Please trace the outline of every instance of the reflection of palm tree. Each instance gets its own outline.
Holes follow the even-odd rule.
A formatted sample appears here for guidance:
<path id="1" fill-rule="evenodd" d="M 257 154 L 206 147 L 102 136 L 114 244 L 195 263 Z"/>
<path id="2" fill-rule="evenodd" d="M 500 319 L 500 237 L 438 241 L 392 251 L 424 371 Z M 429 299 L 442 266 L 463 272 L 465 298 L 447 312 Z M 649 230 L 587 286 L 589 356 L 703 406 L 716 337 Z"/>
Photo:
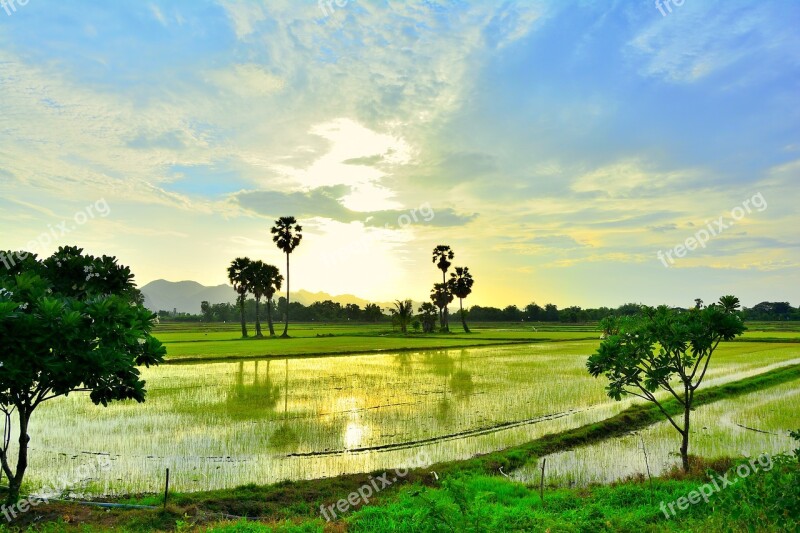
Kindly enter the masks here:
<path id="1" fill-rule="evenodd" d="M 450 419 L 451 415 L 451 403 L 448 397 L 448 379 L 453 372 L 454 366 L 454 362 L 447 351 L 441 350 L 437 351 L 427 352 L 425 362 L 432 365 L 432 373 L 443 378 L 442 397 L 439 403 L 436 417 L 440 422 L 444 422 Z"/>
<path id="2" fill-rule="evenodd" d="M 288 357 L 285 361 L 284 405 L 284 414 L 283 421 L 270 438 L 269 446 L 279 449 L 292 449 L 298 444 L 299 438 L 296 432 L 289 426 L 288 419 L 288 397 L 289 393 L 288 382 Z"/>
<path id="3" fill-rule="evenodd" d="M 246 384 L 244 377 L 244 362 L 239 363 L 235 381 L 227 396 L 227 407 L 230 415 L 257 418 L 263 416 L 264 411 L 274 411 L 280 396 L 280 387 L 272 384 L 269 368 L 269 361 L 268 359 L 266 377 L 262 383 L 260 379 L 257 360 L 254 364 L 254 376 L 252 384 Z"/>
<path id="4" fill-rule="evenodd" d="M 459 370 L 452 373 L 451 380 L 451 388 L 456 396 L 462 399 L 468 399 L 471 394 L 472 394 L 474 387 L 472 380 L 472 373 L 464 370 L 463 366 L 466 350 L 461 350 L 459 360 Z"/>
<path id="5" fill-rule="evenodd" d="M 395 357 L 398 363 L 398 372 L 401 374 L 409 374 L 412 369 L 411 357 L 410 352 L 403 351 L 398 353 Z"/>

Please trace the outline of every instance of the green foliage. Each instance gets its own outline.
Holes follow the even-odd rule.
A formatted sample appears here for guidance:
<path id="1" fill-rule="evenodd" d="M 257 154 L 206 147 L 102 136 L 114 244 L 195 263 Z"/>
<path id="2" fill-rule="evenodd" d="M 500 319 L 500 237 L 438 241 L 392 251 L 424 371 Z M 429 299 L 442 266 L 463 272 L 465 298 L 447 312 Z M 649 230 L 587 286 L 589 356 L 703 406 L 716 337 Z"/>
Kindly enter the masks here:
<path id="1" fill-rule="evenodd" d="M 3 469 L 10 481 L 9 499 L 16 497 L 27 463 L 27 426 L 32 412 L 44 401 L 76 391 L 87 391 L 95 404 L 107 405 L 110 401 L 132 399 L 143 403 L 146 392 L 137 367 L 162 363 L 166 351 L 159 341 L 150 334 L 156 317 L 142 306 L 129 269 L 118 265 L 115 258 L 84 255 L 82 248 L 62 247 L 52 256 L 40 262 L 32 255 L 12 269 L 0 272 L 0 345 L 4 346 L 0 370 L 0 407 L 7 417 L 16 409 L 20 424 L 20 449 L 16 472 L 12 474 L 7 455 L 7 444 L 0 451 Z"/>
<path id="2" fill-rule="evenodd" d="M 720 492 L 718 501 L 715 505 L 716 510 L 728 516 L 749 530 L 764 531 L 796 531 L 800 530 L 800 451 L 796 448 L 794 455 L 782 454 L 771 458 L 771 468 L 754 473 L 745 478 L 739 478 L 737 484 Z M 796 440 L 800 440 L 800 432 L 789 432 Z M 750 466 L 746 460 L 739 464 Z"/>

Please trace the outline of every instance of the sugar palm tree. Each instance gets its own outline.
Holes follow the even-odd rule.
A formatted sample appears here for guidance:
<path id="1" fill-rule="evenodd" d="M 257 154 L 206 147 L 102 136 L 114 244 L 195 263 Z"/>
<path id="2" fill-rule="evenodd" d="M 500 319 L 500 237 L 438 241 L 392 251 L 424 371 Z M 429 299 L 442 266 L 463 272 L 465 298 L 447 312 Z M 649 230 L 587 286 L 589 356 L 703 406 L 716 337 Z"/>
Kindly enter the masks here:
<path id="1" fill-rule="evenodd" d="M 433 249 L 432 256 L 433 262 L 442 272 L 442 284 L 444 288 L 443 290 L 447 291 L 446 273 L 452 263 L 451 262 L 454 258 L 454 253 L 449 245 L 438 245 Z M 440 322 L 442 327 L 445 331 L 449 331 L 449 323 L 446 305 L 441 311 Z"/>
<path id="2" fill-rule="evenodd" d="M 240 308 L 241 320 L 242 337 L 248 337 L 245 319 L 245 303 L 246 297 L 249 291 L 248 280 L 248 271 L 251 260 L 247 258 L 240 257 L 233 260 L 227 270 L 228 278 L 238 295 L 237 302 Z"/>
<path id="3" fill-rule="evenodd" d="M 281 290 L 282 284 L 284 278 L 280 273 L 278 267 L 270 264 L 265 264 L 262 270 L 262 278 L 265 290 L 264 294 L 267 299 L 267 312 L 268 324 L 270 335 L 274 337 L 275 335 L 272 317 L 273 299 L 276 293 Z"/>
<path id="4" fill-rule="evenodd" d="M 431 301 L 440 309 L 440 317 L 445 317 L 445 310 L 449 303 L 453 302 L 453 295 L 448 291 L 445 283 L 435 283 L 430 295 Z M 441 324 L 442 328 L 441 329 L 445 331 L 449 331 L 446 326 L 446 323 L 442 321 Z"/>
<path id="5" fill-rule="evenodd" d="M 456 267 L 448 282 L 449 291 L 454 295 L 459 298 L 459 303 L 462 325 L 465 332 L 469 333 L 470 331 L 466 323 L 463 308 L 463 299 L 467 297 L 471 294 L 474 281 L 467 267 Z"/>
<path id="6" fill-rule="evenodd" d="M 265 296 L 267 288 L 268 282 L 265 278 L 264 270 L 266 266 L 261 260 L 251 261 L 246 270 L 247 284 L 255 299 L 255 319 L 256 337 L 263 338 L 260 319 L 260 306 L 261 298 Z"/>
<path id="7" fill-rule="evenodd" d="M 273 236 L 273 241 L 277 246 L 281 250 L 286 254 L 286 266 L 287 270 L 286 277 L 286 300 L 285 321 L 284 330 L 281 336 L 283 338 L 288 338 L 289 308 L 289 273 L 289 261 L 290 255 L 299 245 L 302 239 L 302 230 L 301 226 L 297 224 L 295 217 L 290 216 L 288 217 L 281 217 L 275 221 L 275 225 L 270 229 Z"/>

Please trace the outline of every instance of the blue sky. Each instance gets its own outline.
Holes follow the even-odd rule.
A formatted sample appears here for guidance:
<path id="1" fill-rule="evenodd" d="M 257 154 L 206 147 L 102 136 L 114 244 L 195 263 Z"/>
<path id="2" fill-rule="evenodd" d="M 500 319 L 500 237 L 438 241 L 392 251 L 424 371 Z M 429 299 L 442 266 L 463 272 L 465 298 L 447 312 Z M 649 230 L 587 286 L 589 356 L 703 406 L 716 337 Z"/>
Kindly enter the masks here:
<path id="1" fill-rule="evenodd" d="M 556 302 L 561 305 L 615 305 L 630 301 L 683 305 L 733 292 L 749 306 L 766 299 L 800 303 L 800 240 L 797 235 L 800 159 L 800 3 L 788 1 L 762 2 L 686 0 L 661 12 L 653 2 L 432 2 L 166 1 L 72 2 L 7 0 L 0 12 L 0 248 L 34 248 L 42 255 L 67 242 L 116 256 L 133 268 L 141 284 L 158 278 L 224 283 L 226 263 L 245 254 L 283 265 L 267 233 L 275 216 L 297 214 L 307 235 L 293 258 L 293 287 L 384 301 L 399 298 L 425 299 L 437 275 L 428 254 L 439 242 L 454 246 L 457 265 L 468 265 L 477 279 L 471 303 L 496 305 Z M 764 201 L 723 232 L 680 257 L 673 251 L 710 222 L 757 198 Z M 44 244 L 30 241 L 102 199 L 111 210 Z M 437 216 L 400 225 L 428 205 Z"/>

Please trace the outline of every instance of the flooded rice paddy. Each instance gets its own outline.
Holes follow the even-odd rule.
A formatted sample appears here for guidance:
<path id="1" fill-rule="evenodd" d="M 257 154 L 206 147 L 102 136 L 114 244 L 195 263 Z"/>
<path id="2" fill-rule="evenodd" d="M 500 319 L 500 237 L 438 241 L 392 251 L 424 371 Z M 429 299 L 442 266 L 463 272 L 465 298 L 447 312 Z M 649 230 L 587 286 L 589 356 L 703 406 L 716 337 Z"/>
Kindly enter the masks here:
<path id="1" fill-rule="evenodd" d="M 601 420 L 628 406 L 627 402 L 610 402 L 604 392 L 604 380 L 591 378 L 585 368 L 586 357 L 597 348 L 597 340 L 363 355 L 170 365 L 144 370 L 149 392 L 147 403 L 122 402 L 104 408 L 93 405 L 83 393 L 46 403 L 35 412 L 31 426 L 30 490 L 62 480 L 70 493 L 93 495 L 162 491 L 165 468 L 171 469 L 171 486 L 178 491 L 208 490 L 250 483 L 264 484 L 287 479 L 308 479 L 408 465 L 462 459 L 519 444 L 544 435 Z M 706 378 L 709 384 L 738 379 L 781 365 L 800 362 L 800 347 L 796 344 L 729 343 L 720 348 Z M 109 469 L 78 476 L 79 466 L 96 466 L 98 454 L 111 460 Z M 742 417 L 744 426 L 755 423 Z M 743 439 L 759 434 L 748 432 Z"/>

